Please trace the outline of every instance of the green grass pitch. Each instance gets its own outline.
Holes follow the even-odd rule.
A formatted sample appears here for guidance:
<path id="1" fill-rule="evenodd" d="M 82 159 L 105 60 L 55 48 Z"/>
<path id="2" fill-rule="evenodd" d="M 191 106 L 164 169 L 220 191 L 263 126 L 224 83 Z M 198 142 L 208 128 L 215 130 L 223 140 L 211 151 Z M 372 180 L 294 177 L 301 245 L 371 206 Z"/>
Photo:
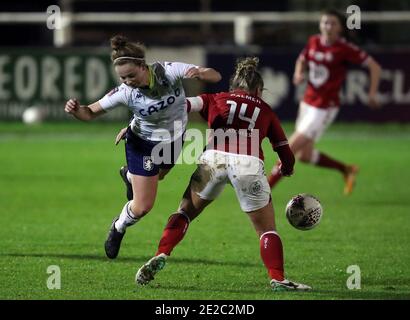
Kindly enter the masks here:
<path id="1" fill-rule="evenodd" d="M 297 163 L 295 176 L 281 182 L 272 194 L 278 229 L 284 244 L 286 274 L 288 278 L 311 285 L 314 291 L 305 293 L 273 293 L 270 289 L 267 275 L 259 256 L 259 241 L 246 215 L 241 212 L 232 188 L 228 185 L 222 195 L 191 225 L 185 238 L 173 253 L 166 266 L 148 286 L 136 287 L 134 280 L 137 269 L 154 254 L 167 218 L 176 208 L 195 165 L 177 165 L 160 185 L 155 207 L 144 219 L 128 230 L 118 259 L 110 262 L 105 256 L 103 245 L 112 218 L 119 213 L 126 201 L 124 187 L 117 171 L 124 162 L 124 145 L 114 146 L 114 137 L 121 124 L 94 123 L 88 124 L 74 121 L 29 127 L 16 123 L 0 123 L 0 299 L 247 299 L 251 300 L 302 299 L 410 299 L 410 198 L 409 193 L 410 171 L 410 125 L 392 125 L 334 124 L 317 147 L 333 156 L 359 165 L 361 169 L 355 191 L 349 198 L 342 194 L 343 182 L 340 173 Z M 321 224 L 314 230 L 303 232 L 292 228 L 285 219 L 284 208 L 290 197 L 301 192 L 308 192 L 318 197 L 323 204 L 324 214 Z M 346 271 L 349 265 L 359 265 L 361 273 L 361 290 L 349 290 L 345 284 L 351 274 Z M 47 268 L 51 265 L 59 266 L 61 273 L 61 290 L 47 289 Z M 265 142 L 266 168 L 270 169 L 276 158 Z M 290 124 L 284 127 L 289 134 L 294 126 Z"/>

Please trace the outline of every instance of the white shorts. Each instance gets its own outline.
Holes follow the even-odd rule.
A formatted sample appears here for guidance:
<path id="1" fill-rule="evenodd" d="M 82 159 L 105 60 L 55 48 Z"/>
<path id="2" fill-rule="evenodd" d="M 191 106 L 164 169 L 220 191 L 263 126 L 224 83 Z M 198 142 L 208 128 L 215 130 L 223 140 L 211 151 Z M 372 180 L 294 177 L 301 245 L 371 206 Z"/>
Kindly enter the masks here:
<path id="1" fill-rule="evenodd" d="M 306 136 L 315 141 L 318 141 L 325 131 L 329 125 L 333 122 L 336 117 L 338 113 L 339 109 L 338 107 L 332 107 L 324 109 L 318 108 L 310 105 L 302 101 L 299 107 L 298 114 L 296 122 L 296 132 L 300 133 Z"/>
<path id="2" fill-rule="evenodd" d="M 264 207 L 269 203 L 271 191 L 267 179 L 265 175 L 264 164 L 262 160 L 254 156 L 241 155 L 214 150 L 207 150 L 198 158 L 198 166 L 191 180 L 191 188 L 201 199 L 210 200 L 214 200 L 222 191 L 227 183 L 230 183 L 234 188 L 242 210 L 246 212 L 250 212 Z"/>

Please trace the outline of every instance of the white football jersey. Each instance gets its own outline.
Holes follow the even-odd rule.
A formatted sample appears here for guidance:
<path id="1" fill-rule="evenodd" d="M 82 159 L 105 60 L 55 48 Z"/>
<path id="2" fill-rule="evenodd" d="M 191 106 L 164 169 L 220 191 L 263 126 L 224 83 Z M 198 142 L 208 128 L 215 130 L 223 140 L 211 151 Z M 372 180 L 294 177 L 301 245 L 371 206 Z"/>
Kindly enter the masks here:
<path id="1" fill-rule="evenodd" d="M 198 66 L 177 62 L 157 62 L 149 66 L 154 78 L 154 84 L 152 88 L 133 88 L 123 83 L 104 96 L 99 102 L 103 109 L 108 111 L 121 105 L 126 105 L 134 114 L 131 124 L 131 128 L 134 133 L 142 139 L 154 142 L 170 142 L 181 136 L 185 130 L 188 119 L 186 108 L 186 97 L 182 84 L 182 80 L 189 69 Z"/>

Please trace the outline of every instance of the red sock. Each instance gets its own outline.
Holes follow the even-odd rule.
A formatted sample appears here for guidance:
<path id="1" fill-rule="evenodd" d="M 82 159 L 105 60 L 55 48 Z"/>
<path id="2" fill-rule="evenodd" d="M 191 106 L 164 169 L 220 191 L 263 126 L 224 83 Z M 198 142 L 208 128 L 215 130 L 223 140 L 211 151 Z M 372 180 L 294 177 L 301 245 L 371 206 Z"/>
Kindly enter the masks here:
<path id="1" fill-rule="evenodd" d="M 281 239 L 277 233 L 273 231 L 269 232 L 266 232 L 261 236 L 260 241 L 260 251 L 262 259 L 264 264 L 268 270 L 268 273 L 271 279 L 279 280 L 280 281 L 284 280 L 284 272 L 283 249 Z"/>
<path id="2" fill-rule="evenodd" d="M 158 248 L 156 255 L 163 253 L 169 256 L 171 252 L 174 248 L 183 238 L 186 232 L 189 225 L 188 217 L 181 213 L 177 213 L 170 216 L 167 224 L 163 232 Z"/>
<path id="3" fill-rule="evenodd" d="M 322 167 L 334 169 L 341 171 L 343 173 L 345 172 L 346 168 L 345 164 L 342 163 L 336 160 L 331 158 L 325 154 L 321 153 L 320 152 L 318 162 L 314 164 L 321 167 Z"/>
<path id="4" fill-rule="evenodd" d="M 272 170 L 271 173 L 268 177 L 268 182 L 270 186 L 271 189 L 277 184 L 282 177 L 282 175 L 279 169 L 278 165 L 275 165 Z"/>

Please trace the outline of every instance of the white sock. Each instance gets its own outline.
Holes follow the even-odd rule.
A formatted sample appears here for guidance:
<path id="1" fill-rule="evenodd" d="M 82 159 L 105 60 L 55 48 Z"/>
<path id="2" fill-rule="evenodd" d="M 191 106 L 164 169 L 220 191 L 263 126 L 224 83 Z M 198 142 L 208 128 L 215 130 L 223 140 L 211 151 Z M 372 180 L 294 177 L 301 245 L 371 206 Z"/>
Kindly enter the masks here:
<path id="1" fill-rule="evenodd" d="M 312 151 L 310 162 L 311 164 L 315 164 L 319 161 L 320 153 L 318 150 L 315 149 L 313 150 Z"/>
<path id="2" fill-rule="evenodd" d="M 130 208 L 130 205 L 131 201 L 128 201 L 123 208 L 119 218 L 115 223 L 115 227 L 118 232 L 123 233 L 124 233 L 126 228 L 136 223 L 136 222 L 140 219 L 135 217 Z"/>
<path id="3" fill-rule="evenodd" d="M 133 183 L 131 181 L 131 174 L 128 170 L 126 175 L 129 182 L 129 183 Z"/>

